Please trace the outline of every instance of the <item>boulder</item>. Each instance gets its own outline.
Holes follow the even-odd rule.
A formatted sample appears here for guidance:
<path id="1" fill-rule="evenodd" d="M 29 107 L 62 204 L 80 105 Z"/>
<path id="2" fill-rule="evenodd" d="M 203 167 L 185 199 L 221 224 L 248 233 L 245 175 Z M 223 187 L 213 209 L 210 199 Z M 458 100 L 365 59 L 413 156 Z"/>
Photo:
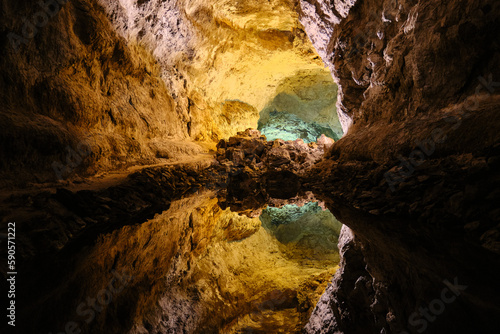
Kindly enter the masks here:
<path id="1" fill-rule="evenodd" d="M 333 139 L 326 136 L 324 135 L 326 134 L 322 134 L 317 140 L 317 144 L 320 146 L 324 146 L 325 150 L 327 150 L 332 147 L 335 142 Z"/>

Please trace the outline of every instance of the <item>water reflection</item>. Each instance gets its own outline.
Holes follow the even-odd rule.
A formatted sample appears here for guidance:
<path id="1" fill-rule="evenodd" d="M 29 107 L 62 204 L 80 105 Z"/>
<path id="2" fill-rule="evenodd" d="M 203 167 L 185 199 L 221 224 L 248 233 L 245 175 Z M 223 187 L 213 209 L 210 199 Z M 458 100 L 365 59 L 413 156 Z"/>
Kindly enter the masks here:
<path id="1" fill-rule="evenodd" d="M 308 263 L 314 265 L 313 263 L 328 265 L 339 262 L 339 256 L 337 244 L 342 225 L 333 215 L 328 209 L 322 208 L 318 202 L 309 202 L 301 206 L 294 204 L 287 204 L 280 208 L 272 207 L 268 207 L 264 210 L 260 218 L 263 227 L 278 240 L 284 253 L 286 253 L 291 260 L 299 261 L 303 264 Z"/>
<path id="2" fill-rule="evenodd" d="M 31 330 L 36 331 L 67 332 L 69 328 L 79 330 L 83 333 L 145 333 L 279 333 L 300 332 L 313 308 L 335 271 L 338 260 L 336 245 L 340 225 L 328 211 L 324 211 L 317 203 L 302 203 L 282 209 L 267 207 L 253 208 L 251 214 L 243 215 L 220 206 L 220 196 L 213 192 L 203 192 L 171 203 L 170 208 L 144 223 L 125 227 L 99 237 L 95 244 L 84 248 L 72 256 L 73 261 L 53 274 L 58 276 L 56 283 L 46 285 L 25 312 L 36 314 Z M 285 202 L 272 204 L 280 207 Z M 53 264 L 62 261 L 56 257 Z M 126 282 L 119 280 L 126 275 Z"/>

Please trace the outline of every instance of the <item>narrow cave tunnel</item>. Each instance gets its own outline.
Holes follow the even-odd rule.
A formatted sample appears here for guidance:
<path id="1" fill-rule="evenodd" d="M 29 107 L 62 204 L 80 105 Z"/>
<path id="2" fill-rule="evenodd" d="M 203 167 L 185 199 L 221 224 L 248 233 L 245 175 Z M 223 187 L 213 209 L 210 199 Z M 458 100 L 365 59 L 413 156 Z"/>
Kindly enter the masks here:
<path id="1" fill-rule="evenodd" d="M 0 6 L 0 213 L 1 291 L 7 296 L 1 333 L 306 333 L 310 334 L 433 333 L 496 333 L 500 331 L 500 208 L 500 2 L 493 0 L 476 1 L 272 0 L 263 1 L 195 0 L 42 0 L 35 4 L 26 0 L 4 0 Z"/>

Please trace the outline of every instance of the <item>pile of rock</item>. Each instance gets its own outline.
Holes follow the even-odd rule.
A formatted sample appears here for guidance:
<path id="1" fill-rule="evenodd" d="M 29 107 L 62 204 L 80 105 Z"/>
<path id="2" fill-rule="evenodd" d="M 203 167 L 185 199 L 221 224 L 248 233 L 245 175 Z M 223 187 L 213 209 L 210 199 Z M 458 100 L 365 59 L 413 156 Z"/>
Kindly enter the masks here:
<path id="1" fill-rule="evenodd" d="M 306 144 L 301 138 L 294 141 L 286 141 L 279 139 L 272 141 L 267 141 L 266 137 L 257 130 L 252 129 L 248 129 L 227 140 L 221 140 L 217 146 L 217 159 L 221 165 L 225 167 L 226 171 L 234 171 L 239 169 L 248 170 L 259 173 L 264 173 L 268 171 L 290 171 L 296 174 L 301 174 L 322 158 L 324 154 L 333 144 L 334 140 L 323 135 L 319 138 L 317 142 Z"/>

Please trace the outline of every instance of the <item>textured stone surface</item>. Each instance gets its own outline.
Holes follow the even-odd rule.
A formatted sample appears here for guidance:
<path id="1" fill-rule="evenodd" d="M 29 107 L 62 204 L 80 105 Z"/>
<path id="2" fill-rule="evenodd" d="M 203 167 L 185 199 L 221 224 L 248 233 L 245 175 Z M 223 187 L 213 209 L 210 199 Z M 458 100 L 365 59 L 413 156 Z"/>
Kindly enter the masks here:
<path id="1" fill-rule="evenodd" d="M 253 220 L 229 215 L 218 221 L 215 216 L 230 207 L 255 219 L 267 201 L 276 203 L 303 202 L 309 189 L 346 225 L 340 236 L 341 268 L 313 313 L 305 331 L 312 333 L 422 333 L 424 324 L 428 333 L 498 333 L 499 306 L 500 228 L 499 216 L 500 106 L 499 1 L 334 0 L 270 1 L 112 1 L 76 0 L 69 3 L 14 51 L 11 32 L 22 34 L 24 17 L 31 19 L 40 9 L 28 1 L 4 1 L 0 6 L 1 175 L 3 184 L 38 182 L 55 179 L 52 161 L 66 167 L 65 177 L 79 173 L 86 175 L 137 164 L 157 163 L 203 152 L 219 140 L 255 123 L 267 106 L 292 110 L 296 115 L 326 122 L 332 96 L 317 104 L 307 99 L 324 95 L 331 83 L 311 86 L 308 79 L 325 74 L 297 19 L 298 3 L 304 28 L 338 84 L 337 110 L 346 135 L 334 144 L 322 138 L 320 149 L 299 141 L 266 143 L 257 131 L 249 131 L 220 142 L 218 151 L 222 167 L 174 169 L 162 166 L 144 170 L 117 186 L 73 192 L 65 189 L 16 193 L 1 202 L 2 223 L 19 220 L 19 255 L 27 270 L 22 280 L 20 316 L 30 331 L 63 326 L 82 299 L 99 293 L 111 277 L 111 270 L 132 266 L 137 280 L 87 327 L 88 332 L 164 332 L 168 329 L 207 332 L 214 326 L 226 326 L 227 331 L 264 330 L 283 324 L 291 332 L 299 330 L 330 274 L 324 271 L 317 279 L 294 264 L 285 272 L 276 271 L 274 263 L 284 261 L 279 248 Z M 173 221 L 162 215 L 149 219 L 206 182 L 228 187 L 219 195 L 224 209 L 216 208 L 214 199 L 181 201 L 172 207 Z M 437 305 L 443 290 L 456 281 L 468 287 L 434 319 L 424 321 L 420 309 Z M 257 305 L 240 302 L 231 285 L 259 298 Z M 228 269 L 227 263 L 238 264 L 248 253 L 256 256 L 242 271 Z M 44 276 L 45 268 L 67 268 L 66 276 Z M 273 260 L 262 265 L 271 275 L 263 278 L 256 269 L 264 256 Z M 269 318 L 262 301 L 278 306 Z M 331 145 L 327 158 L 310 168 Z M 317 108 L 317 112 L 301 114 L 301 107 Z M 303 279 L 299 285 L 289 277 L 292 273 Z M 228 281 L 219 278 L 222 272 L 230 272 Z M 212 226 L 223 226 L 209 238 Z M 254 246 L 265 246 L 263 252 L 255 252 Z M 216 178 L 223 170 L 229 177 Z M 299 295 L 307 287 L 311 295 Z M 180 280 L 165 282 L 165 276 Z M 66 298 L 70 290 L 76 299 Z"/>
<path id="2" fill-rule="evenodd" d="M 297 87 L 305 76 L 321 76 L 326 80 L 328 74 L 299 23 L 295 1 L 283 0 L 241 2 L 234 4 L 230 1 L 136 1 L 78 0 L 69 2 L 46 15 L 40 6 L 27 1 L 4 1 L 0 15 L 1 69 L 0 81 L 2 104 L 1 110 L 2 145 L 0 163 L 3 187 L 12 184 L 27 186 L 32 183 L 71 179 L 134 165 L 158 163 L 165 159 L 178 159 L 192 152 L 202 152 L 214 147 L 215 143 L 249 127 L 257 127 L 260 111 L 286 87 Z M 313 112 L 321 114 L 322 121 L 328 121 L 324 106 Z M 305 98 L 301 92 L 290 92 L 292 97 Z M 36 27 L 27 25 L 36 18 L 41 20 Z"/>
<path id="3" fill-rule="evenodd" d="M 266 138 L 270 141 L 281 139 L 285 141 L 293 141 L 297 139 L 301 139 L 307 143 L 316 142 L 319 137 L 326 134 L 328 137 L 338 139 L 342 136 L 335 133 L 330 126 L 322 126 L 314 122 L 305 122 L 295 115 L 284 111 L 279 112 L 273 111 L 269 113 L 267 122 L 259 125 L 259 129 Z"/>
<path id="4" fill-rule="evenodd" d="M 17 221 L 19 270 L 26 274 L 18 280 L 19 296 L 18 318 L 31 318 L 18 326 L 23 333 L 56 332 L 63 330 L 68 322 L 72 322 L 84 333 L 160 333 L 171 332 L 208 333 L 252 331 L 267 332 L 277 329 L 287 333 L 298 333 L 305 324 L 314 306 L 336 268 L 338 254 L 336 248 L 323 258 L 310 258 L 315 247 L 303 248 L 287 247 L 261 226 L 259 218 L 250 218 L 220 207 L 215 193 L 207 190 L 225 179 L 223 175 L 218 179 L 216 170 L 207 166 L 177 165 L 179 166 L 147 168 L 132 175 L 119 185 L 101 190 L 92 189 L 75 192 L 60 188 L 55 194 L 47 193 L 11 196 L 0 208 L 6 215 L 5 219 Z M 99 302 L 92 312 L 93 301 L 104 299 L 110 302 Z"/>
<path id="5" fill-rule="evenodd" d="M 361 1 L 301 1 L 301 20 L 324 61 L 328 64 L 339 86 L 338 109 L 342 125 L 347 134 L 334 144 L 328 159 L 318 164 L 310 175 L 314 180 L 310 185 L 318 197 L 335 199 L 328 205 L 340 220 L 351 228 L 352 234 L 342 251 L 341 268 L 315 310 L 307 329 L 307 333 L 354 333 L 447 332 L 489 332 L 498 330 L 497 313 L 498 295 L 493 292 L 498 273 L 489 268 L 498 265 L 498 226 L 497 203 L 499 199 L 497 162 L 500 124 L 498 86 L 500 62 L 498 33 L 499 2 L 449 1 Z M 420 310 L 429 307 L 446 287 L 445 281 L 456 280 L 469 288 L 435 318 L 425 319 Z M 335 203 L 343 202 L 370 215 L 334 212 Z M 492 277 L 487 283 L 483 277 Z"/>
<path id="6" fill-rule="evenodd" d="M 55 14 L 35 27 L 36 33 L 27 33 L 25 25 L 44 13 L 40 6 L 28 1 L 3 2 L 0 13 L 1 55 L 0 95 L 3 102 L 0 111 L 1 142 L 0 159 L 2 183 L 44 182 L 71 177 L 76 173 L 86 175 L 121 168 L 127 165 L 157 162 L 155 149 L 149 146 L 154 141 L 170 142 L 172 148 L 186 145 L 181 141 L 189 138 L 188 130 L 180 109 L 176 108 L 176 102 L 161 76 L 162 71 L 151 51 L 136 43 L 128 43 L 119 37 L 102 10 L 94 0 L 69 1 Z M 172 156 L 176 155 L 174 148 Z"/>
<path id="7" fill-rule="evenodd" d="M 379 121 L 397 120 L 427 114 L 475 94 L 479 76 L 487 77 L 491 73 L 495 79 L 499 77 L 497 60 L 498 36 L 495 32 L 497 27 L 498 4 L 494 1 L 479 3 L 464 0 L 430 5 L 417 0 L 397 1 L 345 1 L 341 0 L 329 1 L 301 1 L 302 14 L 301 20 L 316 49 L 321 51 L 322 58 L 330 67 L 337 83 L 340 87 L 338 105 L 344 132 L 353 123 L 364 124 Z M 481 93 L 485 94 L 484 86 Z"/>
<path id="8" fill-rule="evenodd" d="M 342 307 L 338 307 L 339 299 L 336 294 L 343 290 L 339 289 L 342 279 L 348 279 L 355 280 L 366 275 L 363 271 L 363 259 L 359 256 L 359 252 L 356 248 L 352 231 L 345 225 L 342 228 L 338 242 L 338 246 L 339 250 L 342 255 L 341 262 L 333 280 L 333 283 L 328 285 L 325 291 L 318 302 L 312 315 L 304 329 L 306 333 L 334 333 L 339 332 L 337 320 L 342 312 Z M 352 293 L 356 293 L 355 289 L 351 289 Z M 360 326 L 364 326 L 364 323 L 359 323 Z M 351 252 L 356 258 L 351 257 Z M 351 330 L 355 332 L 356 328 Z"/>
<path id="9" fill-rule="evenodd" d="M 158 61 L 162 69 L 162 76 L 175 97 L 178 107 L 182 109 L 183 121 L 190 122 L 191 136 L 199 140 L 211 141 L 229 137 L 249 127 L 257 128 L 258 114 L 248 111 L 254 109 L 260 111 L 288 86 L 309 86 L 303 81 L 304 76 L 320 76 L 332 86 L 332 81 L 298 21 L 297 2 L 292 0 L 242 1 L 236 3 L 227 0 L 195 1 L 172 0 L 166 1 L 154 0 L 143 2 L 124 0 L 118 1 L 98 0 L 104 7 L 114 27 L 128 42 L 145 44 Z M 227 108 L 235 100 L 247 105 L 243 113 L 236 108 Z M 323 107 L 312 111 L 328 118 Z M 300 98 L 300 93 L 292 93 L 294 98 Z M 310 86 L 317 84 L 311 81 Z"/>
<path id="10" fill-rule="evenodd" d="M 270 207 L 265 208 L 260 217 L 263 227 L 267 230 L 281 243 L 288 254 L 293 254 L 301 260 L 305 262 L 312 261 L 322 261 L 334 263 L 338 263 L 338 250 L 337 246 L 338 238 L 342 224 L 336 220 L 329 210 L 324 210 L 319 206 L 317 202 L 310 202 L 300 207 L 294 204 L 289 204 L 280 208 Z"/>
<path id="11" fill-rule="evenodd" d="M 276 96 L 266 106 L 260 113 L 259 128 L 262 132 L 263 127 L 268 126 L 272 118 L 272 113 L 277 112 L 284 112 L 295 116 L 301 121 L 330 129 L 330 131 L 325 133 L 336 140 L 341 138 L 343 134 L 336 110 L 337 87 L 332 78 L 330 73 L 321 68 L 316 70 L 298 71 L 295 76 L 284 79 L 276 89 Z M 281 125 L 288 131 L 293 130 L 294 125 L 285 123 Z M 298 138 L 306 139 L 299 134 L 294 133 L 295 138 L 280 138 L 286 140 L 294 140 Z M 309 140 L 315 141 L 317 136 Z"/>
<path id="12" fill-rule="evenodd" d="M 302 250 L 289 251 L 261 226 L 258 218 L 239 218 L 247 222 L 246 227 L 251 233 L 245 237 L 228 243 L 225 239 L 226 223 L 227 219 L 235 215 L 228 210 L 222 211 L 213 201 L 197 205 L 192 215 L 194 247 L 187 236 L 180 240 L 180 253 L 167 275 L 167 286 L 156 310 L 158 318 L 153 322 L 150 316 L 142 329 L 139 325 L 130 332 L 135 333 L 147 332 L 152 333 L 174 332 L 213 333 L 269 332 L 278 331 L 289 333 L 299 333 L 306 322 L 312 306 L 317 300 L 329 277 L 336 269 L 333 261 L 306 260 L 301 257 Z M 254 229 L 255 223 L 247 224 L 251 221 L 258 223 L 258 228 Z M 207 239 L 198 241 L 195 236 L 203 237 Z M 186 206 L 182 206 L 181 210 L 186 210 Z"/>
<path id="13" fill-rule="evenodd" d="M 327 148 L 331 146 L 333 140 L 328 140 L 321 137 L 320 144 L 314 142 L 307 144 L 301 139 L 290 141 L 286 141 L 279 139 L 269 141 L 257 130 L 248 129 L 227 140 L 221 140 L 217 145 L 217 159 L 228 172 L 234 173 L 240 170 L 252 170 L 256 175 L 272 171 L 290 171 L 300 175 L 322 158 Z"/>

